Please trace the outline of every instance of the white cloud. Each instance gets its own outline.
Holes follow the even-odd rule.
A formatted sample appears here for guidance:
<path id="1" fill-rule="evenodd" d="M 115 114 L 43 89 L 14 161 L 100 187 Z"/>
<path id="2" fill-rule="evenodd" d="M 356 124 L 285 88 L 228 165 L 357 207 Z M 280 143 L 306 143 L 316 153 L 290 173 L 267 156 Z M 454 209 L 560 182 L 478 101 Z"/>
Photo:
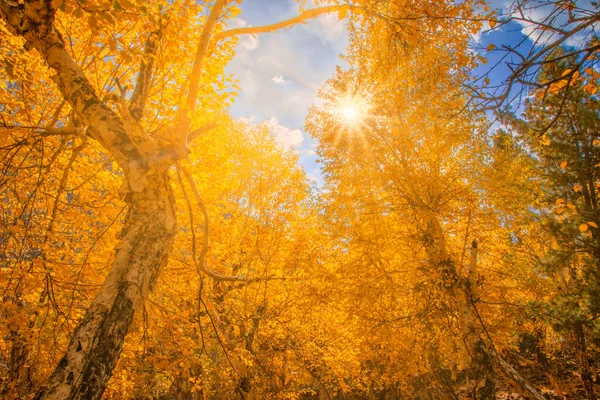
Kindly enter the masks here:
<path id="1" fill-rule="evenodd" d="M 347 25 L 347 20 L 345 19 L 340 20 L 337 12 L 324 14 L 315 19 L 315 22 L 303 25 L 303 29 L 307 32 L 319 37 L 319 39 L 330 46 L 338 53 L 344 52 L 349 43 Z M 311 0 L 308 1 L 307 8 L 315 8 L 323 6 L 322 4 L 317 5 Z"/>
<path id="2" fill-rule="evenodd" d="M 292 150 L 294 148 L 301 145 L 304 139 L 303 134 L 299 129 L 290 129 L 289 127 L 281 125 L 277 117 L 273 117 L 265 123 L 270 131 L 278 142 L 281 144 L 286 151 Z"/>
<path id="3" fill-rule="evenodd" d="M 565 41 L 566 46 L 578 47 L 582 45 L 584 43 L 589 39 L 588 36 L 590 36 L 586 33 L 579 33 L 572 36 Z"/>
<path id="4" fill-rule="evenodd" d="M 271 81 L 277 84 L 286 84 L 291 82 L 289 80 L 285 80 L 282 75 L 277 75 L 272 78 L 271 77 Z"/>
<path id="5" fill-rule="evenodd" d="M 253 50 L 259 47 L 259 40 L 258 36 L 250 35 L 242 35 L 239 40 L 238 45 L 246 49 L 247 50 Z"/>
<path id="6" fill-rule="evenodd" d="M 294 124 L 298 126 L 302 123 L 303 117 L 309 106 L 315 101 L 318 87 L 333 73 L 336 59 L 335 55 L 331 55 L 333 67 L 328 71 L 309 61 L 310 53 L 291 50 L 301 44 L 292 37 L 281 34 L 264 35 L 264 44 L 252 52 L 246 51 L 238 52 L 228 68 L 228 72 L 233 73 L 240 82 L 240 96 L 235 105 L 241 109 L 236 115 L 254 115 L 260 118 L 269 118 L 274 115 L 289 124 L 289 117 L 295 118 Z M 282 99 L 282 85 L 273 83 L 265 85 L 265 82 L 272 82 L 273 77 L 277 77 L 284 71 L 286 75 L 283 79 L 295 83 L 294 85 L 286 85 L 286 96 Z"/>
<path id="7" fill-rule="evenodd" d="M 229 20 L 227 20 L 227 29 L 232 29 L 244 27 L 248 26 L 248 25 L 247 21 L 241 18 L 236 18 Z"/>

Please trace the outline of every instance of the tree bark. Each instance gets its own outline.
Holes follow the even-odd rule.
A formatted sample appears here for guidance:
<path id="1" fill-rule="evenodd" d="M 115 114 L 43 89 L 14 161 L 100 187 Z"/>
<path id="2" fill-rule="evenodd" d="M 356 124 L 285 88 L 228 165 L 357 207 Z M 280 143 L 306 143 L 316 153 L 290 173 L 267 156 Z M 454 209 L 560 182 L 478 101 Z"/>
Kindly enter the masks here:
<path id="1" fill-rule="evenodd" d="M 581 323 L 577 323 L 573 329 L 573 338 L 575 350 L 577 355 L 579 374 L 588 400 L 597 399 L 594 387 L 593 376 L 591 370 L 589 358 L 587 352 L 587 346 L 584 329 Z"/>

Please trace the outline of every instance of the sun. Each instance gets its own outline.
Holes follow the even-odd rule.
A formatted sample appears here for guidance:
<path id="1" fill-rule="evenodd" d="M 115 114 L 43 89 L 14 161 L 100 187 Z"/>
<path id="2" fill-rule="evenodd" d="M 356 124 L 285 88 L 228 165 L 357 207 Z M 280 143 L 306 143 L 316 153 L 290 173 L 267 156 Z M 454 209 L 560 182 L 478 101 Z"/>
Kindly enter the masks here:
<path id="1" fill-rule="evenodd" d="M 359 116 L 359 112 L 356 106 L 351 104 L 344 106 L 341 110 L 341 114 L 343 118 L 346 122 L 351 123 L 355 122 L 358 118 Z"/>
<path id="2" fill-rule="evenodd" d="M 346 97 L 338 100 L 336 107 L 336 113 L 340 122 L 341 123 L 347 126 L 356 126 L 361 124 L 367 115 L 368 108 L 366 102 L 359 98 L 353 97 Z"/>

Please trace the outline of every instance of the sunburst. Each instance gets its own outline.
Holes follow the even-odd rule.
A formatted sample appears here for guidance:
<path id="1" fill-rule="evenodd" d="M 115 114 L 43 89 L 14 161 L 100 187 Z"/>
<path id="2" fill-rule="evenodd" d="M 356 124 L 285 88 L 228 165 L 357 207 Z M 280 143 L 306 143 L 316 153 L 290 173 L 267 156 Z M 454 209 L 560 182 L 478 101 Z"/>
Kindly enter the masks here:
<path id="1" fill-rule="evenodd" d="M 336 106 L 335 114 L 337 115 L 339 122 L 349 128 L 357 127 L 363 123 L 368 114 L 369 108 L 367 102 L 360 98 L 356 97 L 346 97 L 339 100 Z"/>

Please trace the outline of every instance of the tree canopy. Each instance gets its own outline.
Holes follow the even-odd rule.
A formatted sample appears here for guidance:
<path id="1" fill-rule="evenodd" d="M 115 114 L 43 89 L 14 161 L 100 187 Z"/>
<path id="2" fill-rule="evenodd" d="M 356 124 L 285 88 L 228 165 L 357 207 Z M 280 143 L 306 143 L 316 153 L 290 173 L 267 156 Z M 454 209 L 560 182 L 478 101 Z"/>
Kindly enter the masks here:
<path id="1" fill-rule="evenodd" d="M 15 399 L 595 399 L 600 391 L 600 178 L 600 118 L 598 98 L 598 4 L 591 2 L 519 1 L 502 11 L 482 0 L 390 0 L 298 1 L 296 15 L 256 26 L 239 23 L 243 1 L 0 0 L 0 398 Z M 242 88 L 225 67 L 235 58 L 241 36 L 270 35 L 330 15 L 344 22 L 349 44 L 341 62 L 306 115 L 305 130 L 314 140 L 323 185 L 310 180 L 298 152 L 280 145 L 270 124 L 237 117 L 230 110 Z M 507 34 L 517 28 L 521 42 L 496 40 L 484 49 L 479 46 L 491 32 Z"/>

